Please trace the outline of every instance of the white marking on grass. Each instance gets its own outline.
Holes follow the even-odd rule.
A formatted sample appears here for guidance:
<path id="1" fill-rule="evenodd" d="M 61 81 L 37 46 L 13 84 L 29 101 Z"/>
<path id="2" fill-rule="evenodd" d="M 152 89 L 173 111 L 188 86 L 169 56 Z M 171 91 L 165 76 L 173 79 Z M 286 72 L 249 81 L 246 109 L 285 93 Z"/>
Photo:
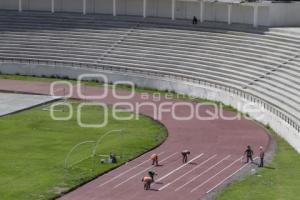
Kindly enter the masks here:
<path id="1" fill-rule="evenodd" d="M 206 163 L 217 156 L 217 154 L 213 155 L 215 156 L 212 156 L 206 160 L 201 163 L 197 166 L 192 169 L 184 174 L 180 176 L 171 182 L 167 184 L 160 188 L 159 187 L 159 191 L 160 191 L 166 188 L 172 184 L 173 184 L 185 176 L 189 174 L 205 164 Z"/>
<path id="2" fill-rule="evenodd" d="M 109 180 L 97 186 L 97 188 L 101 187 L 111 182 L 127 173 L 146 163 L 149 162 L 149 159 L 148 159 L 143 162 L 123 172 L 116 176 L 115 176 Z M 160 152 L 162 153 L 158 154 L 160 156 L 164 154 L 166 152 Z"/>
<path id="3" fill-rule="evenodd" d="M 207 194 L 215 189 L 222 184 L 231 177 L 233 176 L 241 170 L 250 164 L 252 163 L 248 163 L 246 164 L 241 167 L 236 171 L 229 176 L 224 179 L 212 188 L 205 193 Z M 253 159 L 255 160 L 259 158 L 257 157 L 255 158 Z"/>
<path id="4" fill-rule="evenodd" d="M 184 187 L 192 182 L 198 178 L 212 169 L 218 165 L 222 162 L 232 156 L 230 155 L 227 156 L 220 161 L 215 164 L 204 171 L 192 179 L 181 186 L 175 189 L 175 191 L 178 191 Z"/>
<path id="5" fill-rule="evenodd" d="M 230 164 L 214 175 L 205 181 L 203 182 L 199 185 L 191 190 L 191 192 L 194 192 L 195 191 L 207 183 L 220 174 L 235 164 L 240 161 L 241 158 L 240 158 L 236 160 Z"/>
<path id="6" fill-rule="evenodd" d="M 143 170 L 140 172 L 130 177 L 124 181 L 120 183 L 113 187 L 115 188 L 113 189 L 117 188 L 127 182 L 139 175 L 145 172 L 146 171 L 151 169 L 155 167 L 154 166 L 150 166 L 152 167 L 149 167 L 144 170 Z M 160 161 L 161 162 L 165 161 L 177 154 L 179 153 L 177 152 L 175 153 L 174 153 L 171 155 Z"/>

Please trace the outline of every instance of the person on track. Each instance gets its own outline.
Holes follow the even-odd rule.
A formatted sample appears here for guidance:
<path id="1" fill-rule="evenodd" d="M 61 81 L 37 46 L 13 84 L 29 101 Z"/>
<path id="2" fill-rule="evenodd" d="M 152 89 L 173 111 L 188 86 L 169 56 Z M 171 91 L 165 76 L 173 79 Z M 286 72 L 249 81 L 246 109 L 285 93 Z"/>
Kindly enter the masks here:
<path id="1" fill-rule="evenodd" d="M 143 177 L 142 181 L 144 184 L 144 190 L 149 190 L 151 188 L 152 178 L 148 176 L 144 176 L 146 177 Z"/>
<path id="2" fill-rule="evenodd" d="M 152 165 L 154 165 L 158 166 L 158 155 L 156 154 L 152 154 L 150 158 L 151 161 L 152 159 Z"/>
<path id="3" fill-rule="evenodd" d="M 150 176 L 152 180 L 153 183 L 154 181 L 154 176 L 156 176 L 157 175 L 155 171 L 151 170 L 148 172 L 149 177 Z"/>
<path id="4" fill-rule="evenodd" d="M 259 157 L 260 155 L 260 162 L 259 167 L 264 167 L 264 158 L 265 154 L 262 146 L 261 145 L 259 150 L 260 152 Z"/>
<path id="5" fill-rule="evenodd" d="M 182 161 L 183 163 L 187 163 L 188 161 L 188 156 L 190 153 L 190 151 L 188 150 L 184 150 L 181 152 L 182 156 Z"/>
<path id="6" fill-rule="evenodd" d="M 251 145 L 248 145 L 246 150 L 245 151 L 244 155 L 246 155 L 246 160 L 247 158 L 246 163 L 249 163 L 249 159 L 250 160 L 252 164 L 253 162 L 253 151 L 250 146 Z"/>

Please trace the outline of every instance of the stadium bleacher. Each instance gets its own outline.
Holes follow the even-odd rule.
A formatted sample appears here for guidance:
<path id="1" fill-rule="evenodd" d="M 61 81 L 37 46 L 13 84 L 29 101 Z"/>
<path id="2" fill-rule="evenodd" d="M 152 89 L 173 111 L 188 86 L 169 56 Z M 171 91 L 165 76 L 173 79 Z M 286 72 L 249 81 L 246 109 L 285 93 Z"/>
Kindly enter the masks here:
<path id="1" fill-rule="evenodd" d="M 21 13 L 2 11 L 0 15 L 0 62 L 24 62 L 63 65 L 70 65 L 120 71 L 127 70 L 133 73 L 180 79 L 196 82 L 203 82 L 230 89 L 241 95 L 250 94 L 249 98 L 253 97 L 255 101 L 261 101 L 264 107 L 272 112 L 288 123 L 300 133 L 300 116 L 300 40 L 295 36 L 265 29 L 238 29 L 219 26 L 196 26 L 181 22 L 166 22 L 150 18 L 144 19 L 132 17 L 89 16 L 61 13 L 51 14 L 36 12 L 27 12 Z"/>

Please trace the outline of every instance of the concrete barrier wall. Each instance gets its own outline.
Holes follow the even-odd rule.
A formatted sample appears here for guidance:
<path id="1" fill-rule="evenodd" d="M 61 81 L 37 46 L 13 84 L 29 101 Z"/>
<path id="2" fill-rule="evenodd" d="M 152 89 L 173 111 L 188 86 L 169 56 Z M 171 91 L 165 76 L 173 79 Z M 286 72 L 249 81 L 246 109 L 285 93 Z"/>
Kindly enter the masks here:
<path id="1" fill-rule="evenodd" d="M 22 5 L 23 3 L 23 10 L 27 10 L 40 11 L 51 11 L 51 1 L 47 0 L 23 0 Z"/>
<path id="2" fill-rule="evenodd" d="M 82 12 L 83 2 L 82 0 L 55 0 L 55 10 L 61 12 L 65 11 L 66 12 Z"/>
<path id="3" fill-rule="evenodd" d="M 186 2 L 178 1 L 177 3 L 176 1 L 175 14 L 175 18 L 182 19 L 188 18 L 187 17 L 187 4 Z M 170 3 L 170 7 L 171 9 L 171 5 Z"/>
<path id="4" fill-rule="evenodd" d="M 197 19 L 200 19 L 200 4 L 197 2 L 187 2 L 186 10 L 187 14 L 186 12 L 186 18 L 188 19 L 192 19 L 194 15 L 195 16 L 199 18 Z"/>
<path id="5" fill-rule="evenodd" d="M 258 25 L 265 26 L 293 26 L 300 25 L 300 2 L 286 3 L 270 3 L 259 4 L 258 15 Z M 223 3 L 215 3 L 205 2 L 204 17 L 205 21 L 227 22 L 228 14 L 227 4 Z M 232 7 L 232 14 L 231 21 L 232 23 L 253 24 L 253 17 L 254 13 L 253 4 L 249 3 L 244 4 L 234 4 Z M 200 17 L 200 3 L 196 1 L 183 1 L 177 0 L 175 11 L 175 18 L 180 19 L 191 19 L 195 16 Z M 172 0 L 147 0 L 147 16 L 158 17 L 166 17 L 171 18 L 172 9 L 171 11 Z M 117 4 L 117 15 L 128 15 L 143 16 L 143 0 L 116 0 Z M 87 13 L 94 14 L 92 13 L 103 14 L 112 14 L 113 10 L 112 0 L 86 0 L 86 5 Z M 55 11 L 64 12 L 78 12 L 82 13 L 83 0 L 55 0 Z M 51 11 L 51 0 L 22 0 L 22 10 L 30 10 Z M 19 2 L 18 0 L 0 0 L 0 9 L 18 10 Z"/>
<path id="6" fill-rule="evenodd" d="M 231 105 L 238 110 L 244 113 L 248 113 L 253 119 L 257 120 L 266 125 L 270 125 L 275 131 L 300 153 L 300 134 L 292 127 L 287 123 L 272 113 L 262 107 L 261 104 L 257 104 L 235 94 L 219 89 L 193 83 L 163 78 L 144 76 L 122 72 L 122 73 L 107 71 L 100 71 L 96 69 L 79 68 L 71 67 L 63 67 L 39 65 L 27 64 L 0 63 L 0 72 L 8 74 L 16 74 L 44 76 L 58 75 L 62 77 L 77 78 L 80 74 L 89 73 L 95 74 L 99 73 L 107 76 L 110 83 L 118 81 L 131 81 L 137 85 L 137 86 L 155 88 L 162 90 L 171 90 L 181 94 L 184 94 L 214 101 L 222 102 L 227 105 Z M 249 108 L 254 108 L 258 111 L 251 112 Z M 247 107 L 243 106 L 247 103 Z"/>
<path id="7" fill-rule="evenodd" d="M 171 6 L 172 1 L 170 0 L 153 0 L 149 1 L 149 0 L 147 2 L 147 14 L 148 16 L 157 17 L 166 17 L 170 18 L 172 13 Z"/>
<path id="8" fill-rule="evenodd" d="M 93 0 L 88 2 L 91 2 L 87 4 L 87 13 L 95 13 L 108 14 L 112 14 L 113 12 L 113 1 L 111 0 Z"/>
<path id="9" fill-rule="evenodd" d="M 258 19 L 259 25 L 264 26 L 269 26 L 271 25 L 270 18 L 271 20 L 270 15 L 270 8 L 268 7 L 259 7 L 258 10 Z M 251 23 L 253 23 L 252 21 Z M 253 17 L 253 14 L 252 15 Z"/>
<path id="10" fill-rule="evenodd" d="M 282 4 L 276 3 L 278 4 L 272 4 L 272 6 L 270 8 L 270 25 L 275 26 L 299 26 L 300 24 L 300 2 L 294 2 L 292 3 L 288 3 Z"/>
<path id="11" fill-rule="evenodd" d="M 143 10 L 143 1 L 141 0 L 117 0 L 117 14 L 120 15 L 135 15 L 142 16 Z"/>
<path id="12" fill-rule="evenodd" d="M 1 8 L 0 6 L 0 8 L 3 9 L 14 10 L 18 10 L 18 4 L 19 6 L 18 0 L 1 0 L 0 3 Z"/>
<path id="13" fill-rule="evenodd" d="M 232 11 L 232 23 L 252 24 L 253 24 L 253 17 L 254 11 L 253 7 L 248 6 L 234 5 L 233 4 Z M 258 19 L 258 24 L 261 25 L 260 19 L 259 21 Z M 263 11 L 259 9 L 259 12 Z"/>
<path id="14" fill-rule="evenodd" d="M 220 3 L 205 3 L 205 10 L 204 19 L 208 21 L 212 21 L 227 22 L 228 17 L 227 6 L 226 4 Z"/>

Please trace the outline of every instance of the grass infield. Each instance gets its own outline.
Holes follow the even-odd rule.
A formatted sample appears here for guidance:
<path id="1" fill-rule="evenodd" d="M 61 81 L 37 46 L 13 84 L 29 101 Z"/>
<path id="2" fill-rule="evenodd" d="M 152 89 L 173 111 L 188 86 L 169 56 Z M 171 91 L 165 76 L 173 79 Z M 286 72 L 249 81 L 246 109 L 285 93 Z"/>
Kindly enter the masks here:
<path id="1" fill-rule="evenodd" d="M 140 116 L 138 120 L 120 121 L 113 119 L 110 109 L 108 113 L 108 125 L 103 128 L 82 128 L 78 126 L 75 115 L 68 121 L 55 121 L 51 119 L 49 111 L 43 110 L 44 106 L 0 118 L 0 199 L 7 200 L 25 200 L 50 199 L 93 178 L 106 171 L 117 166 L 114 164 L 100 164 L 100 158 L 98 155 L 95 160 L 90 157 L 94 143 L 87 143 L 82 145 L 71 154 L 68 163 L 69 168 L 65 170 L 65 158 L 69 151 L 77 144 L 86 141 L 95 141 L 108 131 L 116 129 L 124 129 L 123 133 L 113 133 L 104 138 L 103 142 L 98 145 L 97 150 L 97 155 L 102 154 L 106 155 L 112 152 L 119 156 L 123 156 L 119 160 L 121 164 L 137 156 L 163 142 L 166 137 L 166 129 L 148 117 Z M 103 108 L 92 106 L 87 106 L 82 109 L 82 121 L 86 123 L 101 123 L 105 114 Z M 55 116 L 66 116 L 68 112 L 62 112 L 63 107 L 57 106 Z M 79 103 L 75 101 L 72 104 L 75 113 Z M 125 112 L 117 115 L 127 116 L 132 113 Z"/>
<path id="2" fill-rule="evenodd" d="M 264 168 L 259 170 L 255 175 L 249 176 L 239 182 L 234 183 L 229 187 L 228 187 L 222 192 L 217 196 L 216 200 L 284 200 L 300 200 L 300 192 L 299 188 L 300 182 L 300 157 L 298 153 L 284 140 L 273 132 L 273 137 L 277 143 L 277 151 L 274 157 L 272 162 Z"/>

